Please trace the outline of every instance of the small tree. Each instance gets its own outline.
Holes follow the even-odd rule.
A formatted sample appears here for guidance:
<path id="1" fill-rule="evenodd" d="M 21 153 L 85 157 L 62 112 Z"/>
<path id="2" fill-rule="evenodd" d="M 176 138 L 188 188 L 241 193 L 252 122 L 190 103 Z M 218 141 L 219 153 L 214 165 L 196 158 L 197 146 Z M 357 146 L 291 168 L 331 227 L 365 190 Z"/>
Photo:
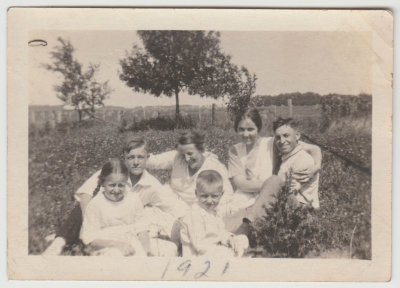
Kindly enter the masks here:
<path id="1" fill-rule="evenodd" d="M 244 67 L 240 68 L 242 69 L 236 71 L 235 74 L 238 79 L 237 79 L 235 87 L 231 87 L 232 91 L 228 94 L 230 95 L 229 100 L 227 104 L 227 109 L 233 118 L 237 115 L 243 111 L 249 106 L 251 97 L 254 93 L 256 88 L 256 82 L 257 78 L 255 74 L 251 75 L 248 70 Z"/>
<path id="2" fill-rule="evenodd" d="M 238 86 L 237 81 L 241 80 L 238 67 L 230 62 L 231 57 L 222 53 L 220 46 L 219 33 L 212 31 L 137 31 L 143 42 L 144 50 L 135 45 L 132 50 L 124 59 L 120 60 L 121 68 L 120 79 L 125 82 L 127 86 L 138 92 L 150 93 L 158 97 L 162 94 L 170 97 L 175 96 L 176 102 L 176 117 L 179 118 L 179 93 L 186 90 L 190 95 L 199 95 L 203 97 L 211 97 L 215 99 L 224 95 L 236 95 L 232 88 Z"/>
<path id="3" fill-rule="evenodd" d="M 110 94 L 112 90 L 108 85 L 108 81 L 101 83 L 95 79 L 95 74 L 99 71 L 100 65 L 90 64 L 86 72 L 82 71 L 82 66 L 73 56 L 74 48 L 70 42 L 61 38 L 57 38 L 61 45 L 55 47 L 54 51 L 51 52 L 51 58 L 54 60 L 52 64 L 45 64 L 45 68 L 51 71 L 57 72 L 63 76 L 63 82 L 59 85 L 55 85 L 54 88 L 57 93 L 57 97 L 66 104 L 73 106 L 79 115 L 79 121 L 81 121 L 83 112 L 87 113 L 90 117 L 94 117 L 96 108 L 104 106 L 103 100 Z"/>

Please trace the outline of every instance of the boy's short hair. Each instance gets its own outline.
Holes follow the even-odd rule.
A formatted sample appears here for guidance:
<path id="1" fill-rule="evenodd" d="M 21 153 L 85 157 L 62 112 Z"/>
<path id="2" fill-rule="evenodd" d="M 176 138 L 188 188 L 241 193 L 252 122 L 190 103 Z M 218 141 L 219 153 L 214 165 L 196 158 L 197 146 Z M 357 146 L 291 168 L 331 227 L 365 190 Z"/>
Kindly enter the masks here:
<path id="1" fill-rule="evenodd" d="M 148 153 L 148 144 L 145 138 L 145 137 L 138 135 L 131 134 L 127 136 L 126 135 L 123 146 L 123 153 L 126 154 L 124 153 L 128 154 L 132 149 L 136 149 L 140 147 L 144 147 L 144 148 Z"/>
<path id="2" fill-rule="evenodd" d="M 222 176 L 217 171 L 213 170 L 205 170 L 201 172 L 200 172 L 197 178 L 196 183 L 196 191 L 200 190 L 201 191 L 205 191 L 205 189 L 212 187 L 218 187 L 221 191 L 222 193 L 223 183 Z"/>
<path id="3" fill-rule="evenodd" d="M 292 118 L 285 118 L 279 117 L 278 119 L 273 122 L 273 130 L 274 132 L 280 127 L 285 125 L 290 127 L 296 130 L 298 130 L 299 122 L 295 120 Z"/>

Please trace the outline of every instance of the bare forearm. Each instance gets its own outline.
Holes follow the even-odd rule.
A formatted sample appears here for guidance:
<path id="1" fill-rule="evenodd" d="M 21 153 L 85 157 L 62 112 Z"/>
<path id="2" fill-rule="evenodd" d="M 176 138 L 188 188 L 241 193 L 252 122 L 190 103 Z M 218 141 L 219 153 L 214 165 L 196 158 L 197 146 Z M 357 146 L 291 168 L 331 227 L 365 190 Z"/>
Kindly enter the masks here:
<path id="1" fill-rule="evenodd" d="M 146 163 L 146 167 L 147 169 L 156 170 L 168 170 L 172 169 L 173 162 L 177 153 L 175 150 L 171 150 L 173 151 L 169 151 L 159 154 L 154 154 L 156 155 L 151 154 L 148 159 Z"/>
<path id="2" fill-rule="evenodd" d="M 248 193 L 255 193 L 259 192 L 263 184 L 263 182 L 255 179 L 251 180 L 246 179 L 246 176 L 242 175 L 238 175 L 238 176 L 233 177 L 232 181 L 235 187 L 236 188 L 243 192 Z"/>

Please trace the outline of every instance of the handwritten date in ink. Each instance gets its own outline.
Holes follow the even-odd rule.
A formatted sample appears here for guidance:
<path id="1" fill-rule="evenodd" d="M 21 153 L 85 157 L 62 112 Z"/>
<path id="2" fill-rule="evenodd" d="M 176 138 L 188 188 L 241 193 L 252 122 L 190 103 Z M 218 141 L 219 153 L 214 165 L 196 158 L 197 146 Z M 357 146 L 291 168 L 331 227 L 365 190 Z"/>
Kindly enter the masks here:
<path id="1" fill-rule="evenodd" d="M 197 279 L 206 278 L 210 275 L 207 274 L 210 272 L 215 273 L 219 273 L 221 277 L 222 275 L 226 274 L 229 269 L 230 264 L 227 261 L 222 268 L 218 265 L 220 267 L 214 267 L 209 259 L 200 264 L 196 263 L 195 265 L 190 259 L 180 262 L 176 265 L 171 265 L 171 260 L 169 260 L 161 276 L 161 279 L 164 279 L 168 272 L 173 273 L 178 276 L 184 277 L 188 275 L 188 277 L 193 277 L 193 279 Z M 174 273 L 179 272 L 178 275 Z"/>

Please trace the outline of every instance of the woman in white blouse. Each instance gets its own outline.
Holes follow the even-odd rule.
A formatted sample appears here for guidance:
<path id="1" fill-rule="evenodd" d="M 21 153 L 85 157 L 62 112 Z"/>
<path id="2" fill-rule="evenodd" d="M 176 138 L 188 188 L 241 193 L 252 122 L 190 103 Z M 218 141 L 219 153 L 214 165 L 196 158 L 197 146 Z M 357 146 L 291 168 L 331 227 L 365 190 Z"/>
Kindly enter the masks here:
<path id="1" fill-rule="evenodd" d="M 186 213 L 185 209 L 189 208 L 192 204 L 196 202 L 195 190 L 197 177 L 200 172 L 204 170 L 215 170 L 221 174 L 223 181 L 223 195 L 221 199 L 219 207 L 223 209 L 227 207 L 225 204 L 230 202 L 233 195 L 233 191 L 228 175 L 226 167 L 218 160 L 217 156 L 205 150 L 204 146 L 205 138 L 202 133 L 193 131 L 188 131 L 182 133 L 178 140 L 177 149 L 172 151 L 165 152 L 157 155 L 151 155 L 147 162 L 147 169 L 171 169 L 171 177 L 169 186 L 177 197 L 179 202 L 177 205 L 182 206 L 183 203 L 182 216 Z M 222 210 L 221 214 L 226 214 Z"/>

